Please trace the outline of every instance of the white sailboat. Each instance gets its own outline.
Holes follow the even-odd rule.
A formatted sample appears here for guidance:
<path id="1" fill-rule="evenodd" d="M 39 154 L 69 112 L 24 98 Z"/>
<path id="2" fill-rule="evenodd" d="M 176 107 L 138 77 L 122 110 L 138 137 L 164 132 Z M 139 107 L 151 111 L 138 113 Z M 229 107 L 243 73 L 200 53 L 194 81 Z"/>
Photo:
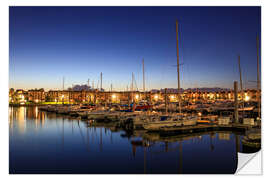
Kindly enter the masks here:
<path id="1" fill-rule="evenodd" d="M 179 107 L 178 105 L 179 110 L 179 114 L 174 114 L 163 116 L 157 115 L 153 115 L 142 118 L 145 122 L 143 124 L 144 129 L 151 130 L 157 130 L 166 127 L 179 127 L 183 126 L 196 125 L 197 123 L 197 116 L 185 116 L 181 114 L 181 103 L 180 84 L 180 80 L 179 73 L 180 75 L 179 68 L 180 64 L 179 63 L 179 52 L 178 33 L 178 22 L 176 19 L 176 30 L 177 50 L 177 65 L 178 85 L 178 101 Z"/>

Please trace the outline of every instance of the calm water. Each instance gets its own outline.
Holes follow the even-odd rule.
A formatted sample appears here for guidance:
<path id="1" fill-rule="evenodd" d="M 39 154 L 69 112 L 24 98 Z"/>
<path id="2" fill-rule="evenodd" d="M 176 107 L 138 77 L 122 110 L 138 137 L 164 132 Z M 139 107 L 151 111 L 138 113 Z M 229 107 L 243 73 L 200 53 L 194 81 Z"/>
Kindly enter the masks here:
<path id="1" fill-rule="evenodd" d="M 227 132 L 196 135 L 184 138 L 174 137 L 161 137 L 157 134 L 146 134 L 140 131 L 134 132 L 132 137 L 123 131 L 116 132 L 111 131 L 109 127 L 87 127 L 87 124 L 83 121 L 72 119 L 51 113 L 39 111 L 37 107 L 10 107 L 9 112 L 10 116 L 9 121 L 9 165 L 10 173 L 91 173 L 98 174 L 115 173 L 119 174 L 124 173 L 156 173 L 160 174 L 167 173 L 186 173 L 190 174 L 203 173 L 234 173 L 237 167 L 237 160 L 236 151 L 242 151 L 241 140 L 242 136 Z M 139 140 L 147 140 L 149 146 L 142 146 Z"/>

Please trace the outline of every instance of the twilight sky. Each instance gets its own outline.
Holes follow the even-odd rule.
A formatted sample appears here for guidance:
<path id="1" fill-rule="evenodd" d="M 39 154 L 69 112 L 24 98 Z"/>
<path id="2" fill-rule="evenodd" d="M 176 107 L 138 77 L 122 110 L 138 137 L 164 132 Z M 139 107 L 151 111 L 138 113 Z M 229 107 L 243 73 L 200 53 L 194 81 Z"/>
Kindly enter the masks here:
<path id="1" fill-rule="evenodd" d="M 89 77 L 91 86 L 94 80 L 95 87 L 99 82 L 100 72 L 103 72 L 103 87 L 108 90 L 112 82 L 114 90 L 123 90 L 130 86 L 133 71 L 138 89 L 142 89 L 142 60 L 144 57 L 145 63 L 146 89 L 177 88 L 176 53 L 176 39 L 175 20 L 179 20 L 180 52 L 180 63 L 185 63 L 180 67 L 182 88 L 205 87 L 217 87 L 232 88 L 234 79 L 239 81 L 237 57 L 240 53 L 244 88 L 256 88 L 256 83 L 249 81 L 255 81 L 257 77 L 256 52 L 256 33 L 260 38 L 261 24 L 261 12 L 260 7 L 10 7 L 9 11 L 10 15 L 9 36 L 10 47 L 9 52 L 9 86 L 15 88 L 32 89 L 30 88 L 62 89 L 62 80 L 65 76 L 65 87 L 69 87 L 73 84 L 86 84 Z"/>

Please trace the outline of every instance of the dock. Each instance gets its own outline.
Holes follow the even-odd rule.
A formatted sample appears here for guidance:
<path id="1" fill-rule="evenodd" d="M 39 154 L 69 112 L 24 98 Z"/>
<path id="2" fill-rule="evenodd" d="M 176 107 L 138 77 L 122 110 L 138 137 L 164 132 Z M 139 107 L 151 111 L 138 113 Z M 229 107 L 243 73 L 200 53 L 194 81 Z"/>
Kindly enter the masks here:
<path id="1" fill-rule="evenodd" d="M 162 128 L 158 130 L 149 130 L 149 132 L 159 132 L 161 136 L 162 135 L 167 135 L 165 136 L 178 134 L 195 133 L 200 132 L 219 131 L 231 131 L 244 132 L 254 127 L 254 126 L 249 125 L 245 125 L 238 123 L 231 123 L 233 124 L 225 125 L 207 124 L 200 124 L 193 126 L 174 127 L 168 128 Z"/>

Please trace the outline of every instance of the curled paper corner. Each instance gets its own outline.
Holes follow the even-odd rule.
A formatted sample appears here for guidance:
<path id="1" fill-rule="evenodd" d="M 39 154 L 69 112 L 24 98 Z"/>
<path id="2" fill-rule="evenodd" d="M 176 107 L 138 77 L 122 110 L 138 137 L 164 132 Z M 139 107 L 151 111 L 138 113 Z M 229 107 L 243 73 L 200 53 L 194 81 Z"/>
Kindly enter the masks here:
<path id="1" fill-rule="evenodd" d="M 238 153 L 238 162 L 237 169 L 235 173 L 237 175 L 262 175 L 261 156 L 261 150 L 255 153 L 245 154 L 247 153 Z"/>

